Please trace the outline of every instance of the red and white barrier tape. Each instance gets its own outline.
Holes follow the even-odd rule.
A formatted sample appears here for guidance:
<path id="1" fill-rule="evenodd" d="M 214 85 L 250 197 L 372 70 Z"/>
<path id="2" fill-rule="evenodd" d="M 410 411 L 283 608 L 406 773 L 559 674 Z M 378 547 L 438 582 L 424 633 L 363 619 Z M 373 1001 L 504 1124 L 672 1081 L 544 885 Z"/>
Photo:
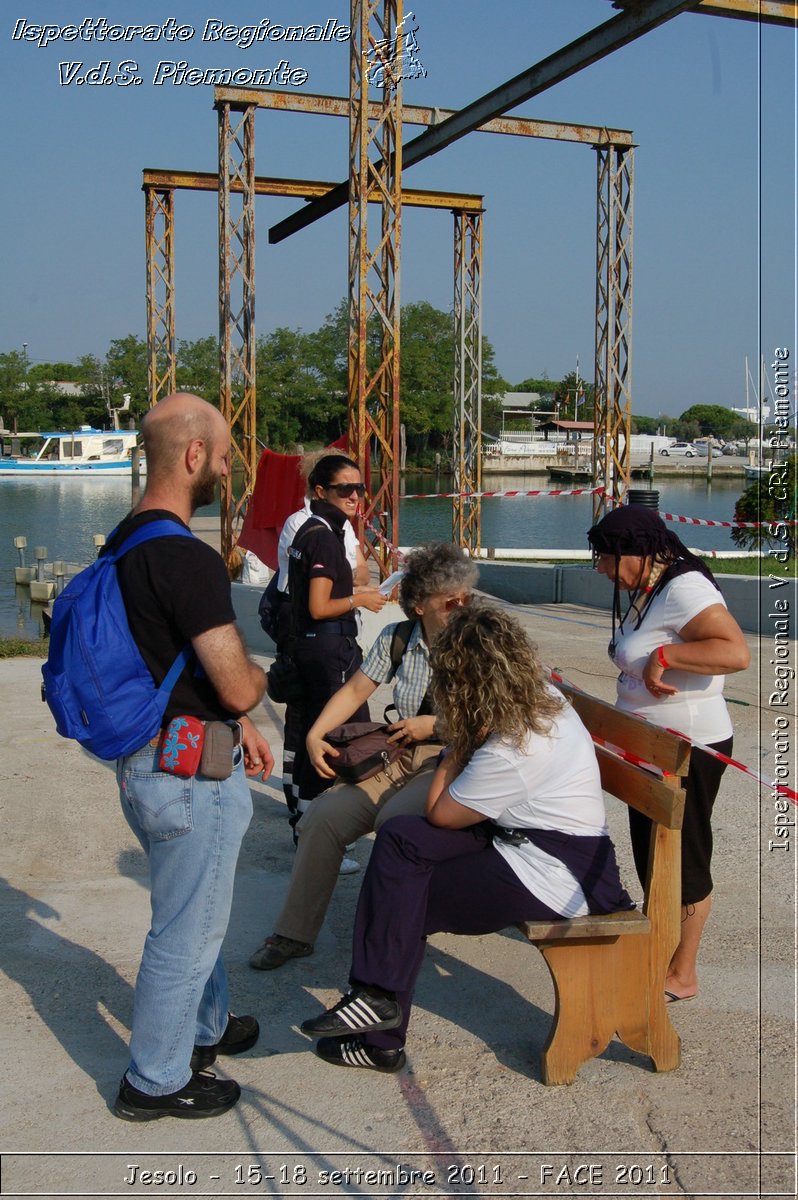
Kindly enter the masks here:
<path id="1" fill-rule="evenodd" d="M 367 533 L 371 534 L 380 542 L 385 545 L 392 554 L 396 555 L 398 561 L 402 561 L 405 556 L 400 550 L 381 534 L 375 526 L 371 525 L 366 525 L 365 529 Z"/>
<path id="2" fill-rule="evenodd" d="M 543 490 L 539 489 L 526 491 L 520 490 L 510 490 L 451 493 L 429 493 L 407 494 L 400 498 L 405 500 L 418 499 L 443 498 L 465 498 L 469 499 L 484 498 L 514 498 L 534 496 L 555 496 L 600 494 L 605 491 L 605 487 L 595 487 L 591 488 Z"/>
<path id="3" fill-rule="evenodd" d="M 700 750 L 715 759 L 742 772 L 755 780 L 774 794 L 779 794 L 791 800 L 794 805 L 798 806 L 798 792 L 786 786 L 767 779 L 762 775 L 746 765 L 710 747 L 691 738 L 683 732 L 664 726 L 657 725 L 639 713 L 633 713 L 640 719 L 679 737 L 688 742 L 692 747 Z M 622 758 L 635 764 L 647 767 L 653 766 L 636 756 L 612 744 L 610 748 Z M 582 691 L 554 670 L 550 672 L 553 681 L 563 683 L 577 691 Z"/>
<path id="4" fill-rule="evenodd" d="M 662 519 L 671 522 L 707 527 L 742 528 L 758 528 L 775 522 L 768 522 L 722 521 L 689 517 L 668 513 L 659 512 Z M 778 521 L 782 525 L 798 525 L 798 520 Z"/>
<path id="5" fill-rule="evenodd" d="M 408 494 L 400 498 L 405 500 L 443 498 L 462 498 L 466 499 L 487 498 L 517 498 L 539 496 L 571 496 L 597 494 L 604 494 L 607 490 L 602 486 L 590 488 L 563 489 L 508 490 L 475 492 L 423 493 Z M 726 521 L 691 517 L 659 511 L 659 516 L 666 521 L 704 527 L 743 528 L 759 528 L 773 522 Z M 779 521 L 781 525 L 798 526 L 798 520 Z"/>

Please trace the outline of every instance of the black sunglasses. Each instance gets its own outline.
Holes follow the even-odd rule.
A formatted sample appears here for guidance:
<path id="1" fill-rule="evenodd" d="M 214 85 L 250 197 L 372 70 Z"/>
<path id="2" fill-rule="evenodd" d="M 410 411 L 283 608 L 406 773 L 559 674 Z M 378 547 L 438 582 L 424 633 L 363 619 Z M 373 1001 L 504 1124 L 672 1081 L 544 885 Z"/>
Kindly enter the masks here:
<path id="1" fill-rule="evenodd" d="M 356 494 L 360 497 L 364 496 L 366 491 L 366 486 L 362 483 L 336 483 L 331 485 L 325 490 L 335 492 L 339 498 L 344 499 Z"/>

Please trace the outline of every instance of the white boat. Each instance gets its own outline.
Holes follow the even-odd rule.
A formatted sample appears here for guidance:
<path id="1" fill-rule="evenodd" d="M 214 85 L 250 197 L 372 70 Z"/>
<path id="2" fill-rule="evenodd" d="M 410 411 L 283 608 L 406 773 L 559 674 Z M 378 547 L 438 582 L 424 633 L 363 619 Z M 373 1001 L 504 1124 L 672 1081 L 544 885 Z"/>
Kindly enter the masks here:
<path id="1" fill-rule="evenodd" d="M 750 464 L 746 464 L 744 468 L 745 478 L 751 480 L 756 480 L 770 473 L 772 468 L 764 465 Z"/>
<path id="2" fill-rule="evenodd" d="M 132 472 L 132 455 L 137 443 L 138 433 L 132 430 L 98 430 L 88 426 L 81 426 L 78 430 L 70 432 L 48 432 L 12 434 L 7 430 L 0 431 L 0 477 L 82 476 L 93 475 L 102 477 L 130 476 Z M 33 439 L 30 454 L 23 453 L 23 441 Z M 140 461 L 141 474 L 146 472 L 143 456 Z M 13 448 L 15 453 L 7 455 L 7 447 Z"/>

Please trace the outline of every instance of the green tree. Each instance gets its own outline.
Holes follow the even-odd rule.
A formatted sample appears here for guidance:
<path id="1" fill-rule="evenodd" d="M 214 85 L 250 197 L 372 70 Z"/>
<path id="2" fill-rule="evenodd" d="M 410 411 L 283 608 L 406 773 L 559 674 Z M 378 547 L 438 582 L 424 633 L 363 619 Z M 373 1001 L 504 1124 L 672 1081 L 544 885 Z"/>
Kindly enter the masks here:
<path id="1" fill-rule="evenodd" d="M 594 413 L 594 385 L 587 382 L 575 372 L 569 372 L 555 388 L 555 400 L 559 405 L 561 419 L 567 419 L 585 421 L 592 421 Z"/>
<path id="2" fill-rule="evenodd" d="M 555 391 L 558 387 L 558 383 L 549 379 L 544 373 L 543 378 L 528 378 L 516 384 L 508 384 L 504 390 L 510 392 L 530 392 L 537 393 L 541 396 L 541 400 L 546 400 L 553 401 Z"/>
<path id="3" fill-rule="evenodd" d="M 101 371 L 101 388 L 107 403 L 114 407 L 122 406 L 124 394 L 131 394 L 130 414 L 135 418 L 140 418 L 145 414 L 149 406 L 148 373 L 148 358 L 146 342 L 131 333 L 123 338 L 112 340 Z"/>
<path id="4" fill-rule="evenodd" d="M 215 405 L 219 406 L 220 392 L 220 371 L 218 339 L 212 335 L 195 341 L 179 340 L 177 344 L 176 363 L 176 382 L 179 389 L 193 392 Z"/>
<path id="5" fill-rule="evenodd" d="M 258 434 L 267 445 L 277 448 L 292 448 L 297 441 L 330 441 L 339 436 L 346 422 L 346 396 L 332 394 L 320 378 L 320 373 L 309 363 L 308 338 L 302 331 L 281 327 L 257 342 L 258 406 Z"/>
<path id="6" fill-rule="evenodd" d="M 659 418 L 636 415 L 632 417 L 631 430 L 633 434 L 656 435 L 659 428 L 662 423 L 663 418 Z M 672 418 L 664 418 L 666 422 L 672 423 Z"/>
<path id="7" fill-rule="evenodd" d="M 796 526 L 787 523 L 795 519 L 796 509 L 798 456 L 794 456 L 757 480 L 742 493 L 735 506 L 734 517 L 736 521 L 765 522 L 757 528 L 731 530 L 732 539 L 737 546 L 748 548 L 769 548 L 783 552 L 790 558 L 796 554 Z"/>
<path id="8" fill-rule="evenodd" d="M 722 405 L 698 404 L 692 406 L 682 413 L 679 419 L 680 422 L 693 428 L 697 426 L 699 432 L 693 436 L 712 436 L 725 440 L 744 437 L 747 431 L 750 439 L 755 428 L 752 424 Z"/>

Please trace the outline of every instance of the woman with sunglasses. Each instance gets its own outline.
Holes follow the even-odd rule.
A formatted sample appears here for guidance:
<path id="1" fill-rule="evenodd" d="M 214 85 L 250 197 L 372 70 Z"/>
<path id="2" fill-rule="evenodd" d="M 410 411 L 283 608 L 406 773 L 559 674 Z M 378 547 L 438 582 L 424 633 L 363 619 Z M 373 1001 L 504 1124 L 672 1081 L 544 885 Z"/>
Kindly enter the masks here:
<path id="1" fill-rule="evenodd" d="M 302 508 L 288 517 L 281 531 L 277 547 L 278 573 L 272 589 L 275 611 L 273 635 L 278 653 L 285 651 L 290 635 L 290 601 L 288 589 L 289 562 L 288 552 L 298 531 L 312 515 L 311 502 L 316 498 L 308 480 L 321 459 L 330 455 L 340 456 L 340 450 L 325 448 L 304 454 L 300 462 L 299 473 L 305 484 L 306 493 Z M 298 794 L 294 778 L 294 768 L 297 749 L 303 744 L 307 730 L 301 707 L 288 702 L 285 707 L 283 735 L 283 790 L 289 814 L 289 824 L 293 832 L 300 815 L 297 810 Z M 359 545 L 353 524 L 348 520 L 343 525 L 345 554 L 352 569 L 354 585 L 364 587 L 368 583 L 369 569 Z M 343 858 L 340 874 L 350 874 L 359 871 L 359 864 L 353 859 Z M 361 622 L 355 613 L 359 629 Z"/>
<path id="2" fill-rule="evenodd" d="M 324 740 L 330 730 L 353 719 L 381 684 L 393 683 L 393 705 L 399 717 L 393 724 L 393 739 L 403 747 L 400 757 L 379 774 L 356 785 L 338 784 L 316 799 L 297 826 L 297 853 L 286 898 L 271 935 L 249 960 L 256 970 L 276 969 L 290 959 L 311 955 L 332 895 L 345 847 L 399 813 L 423 813 L 425 800 L 441 745 L 429 696 L 431 644 L 455 611 L 469 603 L 479 569 L 457 546 L 443 543 L 416 549 L 404 559 L 398 600 L 406 616 L 416 622 L 399 642 L 396 623 L 387 625 L 379 634 L 360 669 L 328 702 L 307 734 L 307 749 L 312 764 L 329 785 L 335 782 L 334 759 L 337 752 Z"/>
<path id="3" fill-rule="evenodd" d="M 329 781 L 316 771 L 306 751 L 304 736 L 332 695 L 358 670 L 363 657 L 357 641 L 356 609 L 364 608 L 377 613 L 387 601 L 375 586 L 355 587 L 345 548 L 345 525 L 353 519 L 365 490 L 357 464 L 344 455 L 332 454 L 321 457 L 309 475 L 311 517 L 298 529 L 288 553 L 293 656 L 302 682 L 301 721 L 293 774 L 300 814 L 317 795 L 329 787 Z M 365 704 L 352 719 L 369 720 L 368 708 Z"/>
<path id="4" fill-rule="evenodd" d="M 591 738 L 576 713 L 545 677 L 534 648 L 516 618 L 497 607 L 475 603 L 454 612 L 432 646 L 432 696 L 450 746 L 433 776 L 426 801 L 426 817 L 400 815 L 387 822 L 377 835 L 356 910 L 349 994 L 325 1013 L 302 1023 L 302 1032 L 319 1039 L 315 1053 L 333 1065 L 393 1072 L 401 1068 L 415 982 L 423 961 L 427 935 L 440 932 L 482 935 L 526 920 L 547 920 L 633 908 L 621 884 L 608 832 L 598 765 Z"/>

